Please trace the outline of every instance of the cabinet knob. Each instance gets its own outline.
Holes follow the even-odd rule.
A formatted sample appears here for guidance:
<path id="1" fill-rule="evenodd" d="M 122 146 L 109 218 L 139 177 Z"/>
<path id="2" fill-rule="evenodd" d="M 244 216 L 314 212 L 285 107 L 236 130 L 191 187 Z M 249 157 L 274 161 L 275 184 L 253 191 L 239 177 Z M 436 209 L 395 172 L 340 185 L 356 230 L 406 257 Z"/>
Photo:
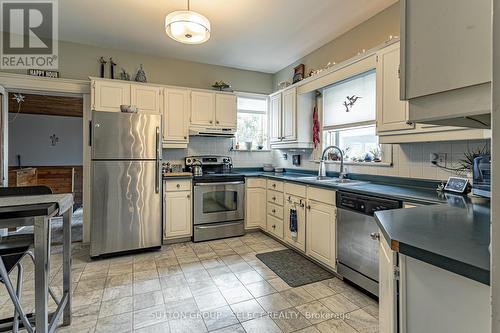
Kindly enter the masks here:
<path id="1" fill-rule="evenodd" d="M 272 228 L 275 229 L 276 227 L 276 225 L 273 225 Z"/>
<path id="2" fill-rule="evenodd" d="M 376 232 L 374 232 L 370 234 L 371 239 L 374 240 L 380 240 L 380 234 Z"/>
<path id="3" fill-rule="evenodd" d="M 276 213 L 276 210 L 274 209 L 272 209 L 272 213 Z"/>
<path id="4" fill-rule="evenodd" d="M 187 136 L 184 136 L 184 139 L 187 139 Z"/>
<path id="5" fill-rule="evenodd" d="M 310 210 L 312 208 L 310 207 L 312 206 L 308 205 L 307 204 L 306 209 Z"/>
<path id="6" fill-rule="evenodd" d="M 211 120 L 208 122 L 211 124 L 213 124 L 213 121 Z"/>
<path id="7" fill-rule="evenodd" d="M 272 197 L 272 200 L 275 201 L 276 201 L 276 197 Z"/>
<path id="8" fill-rule="evenodd" d="M 216 124 L 219 124 L 219 121 L 216 121 Z"/>
<path id="9" fill-rule="evenodd" d="M 176 187 L 179 188 L 180 188 L 180 184 L 177 184 Z"/>
<path id="10" fill-rule="evenodd" d="M 190 199 L 191 195 L 190 197 L 190 194 L 187 194 L 187 198 Z"/>
<path id="11" fill-rule="evenodd" d="M 275 188 L 276 188 L 276 184 L 272 184 L 272 187 Z"/>

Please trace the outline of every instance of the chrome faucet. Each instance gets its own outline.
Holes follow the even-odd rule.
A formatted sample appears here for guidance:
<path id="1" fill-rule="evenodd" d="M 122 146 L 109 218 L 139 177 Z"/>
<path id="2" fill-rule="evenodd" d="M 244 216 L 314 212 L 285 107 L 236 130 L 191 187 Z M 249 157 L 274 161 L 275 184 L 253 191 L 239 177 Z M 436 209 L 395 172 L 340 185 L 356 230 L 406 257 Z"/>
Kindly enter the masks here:
<path id="1" fill-rule="evenodd" d="M 332 149 L 336 149 L 340 154 L 340 169 L 339 178 L 342 179 L 345 177 L 344 168 L 344 158 L 342 150 L 337 146 L 332 145 L 325 148 L 321 156 L 319 168 L 318 173 L 318 179 L 323 179 L 321 178 L 327 177 L 326 176 L 325 155 L 328 150 Z"/>

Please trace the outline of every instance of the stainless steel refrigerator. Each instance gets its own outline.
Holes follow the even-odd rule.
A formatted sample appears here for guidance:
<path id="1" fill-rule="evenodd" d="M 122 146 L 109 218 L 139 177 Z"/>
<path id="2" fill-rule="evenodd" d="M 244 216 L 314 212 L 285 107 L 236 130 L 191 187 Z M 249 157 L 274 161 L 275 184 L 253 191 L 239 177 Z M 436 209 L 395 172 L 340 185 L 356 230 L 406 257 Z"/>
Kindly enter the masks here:
<path id="1" fill-rule="evenodd" d="M 91 256 L 95 257 L 100 255 L 161 246 L 162 236 L 161 157 L 161 116 L 150 114 L 94 111 L 92 115 L 91 132 L 92 165 Z"/>

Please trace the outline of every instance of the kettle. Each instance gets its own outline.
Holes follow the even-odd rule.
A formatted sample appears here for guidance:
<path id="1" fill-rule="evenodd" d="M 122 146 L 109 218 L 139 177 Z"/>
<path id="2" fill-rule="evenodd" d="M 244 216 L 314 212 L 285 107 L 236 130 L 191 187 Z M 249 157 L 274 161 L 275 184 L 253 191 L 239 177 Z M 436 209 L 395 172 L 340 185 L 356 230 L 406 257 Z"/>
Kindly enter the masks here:
<path id="1" fill-rule="evenodd" d="M 199 161 L 197 160 L 193 162 L 191 166 L 191 169 L 194 176 L 202 176 L 203 174 L 202 167 L 202 163 Z"/>

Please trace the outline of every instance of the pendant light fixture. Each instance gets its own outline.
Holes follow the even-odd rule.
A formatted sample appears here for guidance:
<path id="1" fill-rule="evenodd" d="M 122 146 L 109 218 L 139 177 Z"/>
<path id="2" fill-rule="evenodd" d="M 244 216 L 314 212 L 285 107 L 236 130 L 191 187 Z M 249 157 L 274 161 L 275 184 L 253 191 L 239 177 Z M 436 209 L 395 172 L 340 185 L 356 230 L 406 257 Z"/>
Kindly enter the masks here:
<path id="1" fill-rule="evenodd" d="M 165 19 L 165 29 L 168 36 L 179 42 L 189 44 L 200 44 L 206 42 L 210 37 L 210 22 L 206 17 L 196 12 L 190 10 L 190 1 L 187 0 L 187 11 L 175 11 L 167 15 Z"/>

